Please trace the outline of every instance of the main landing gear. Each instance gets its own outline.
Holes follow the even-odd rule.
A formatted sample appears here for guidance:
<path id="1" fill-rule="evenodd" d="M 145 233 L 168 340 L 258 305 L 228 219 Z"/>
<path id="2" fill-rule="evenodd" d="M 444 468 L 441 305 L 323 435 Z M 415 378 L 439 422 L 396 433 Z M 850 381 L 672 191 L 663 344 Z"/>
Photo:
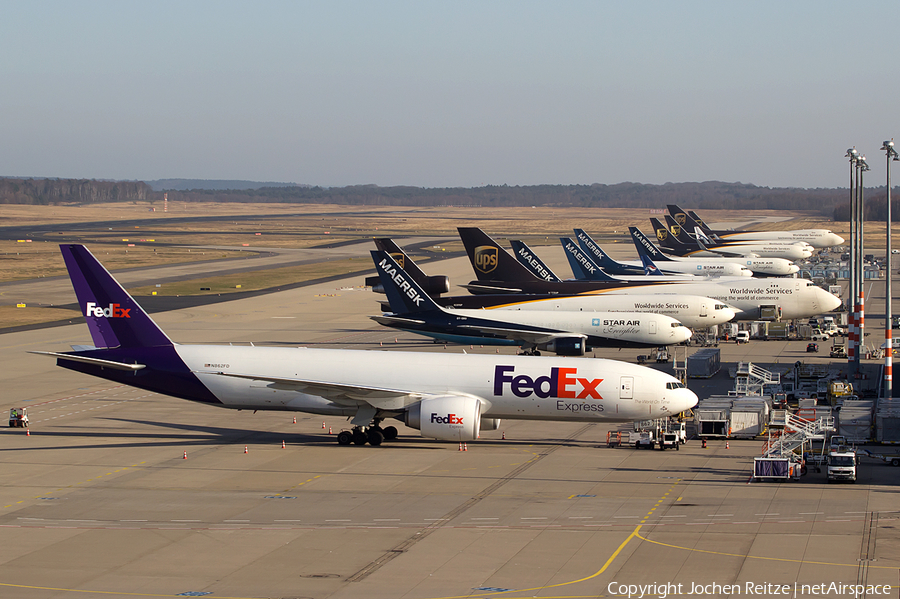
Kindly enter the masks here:
<path id="1" fill-rule="evenodd" d="M 540 351 L 536 349 L 529 350 L 525 349 L 527 350 L 524 350 L 520 353 L 517 355 L 524 355 L 539 356 L 541 355 Z"/>
<path id="2" fill-rule="evenodd" d="M 380 423 L 376 423 L 367 427 L 358 426 L 354 427 L 350 430 L 345 430 L 338 433 L 337 438 L 338 445 L 351 445 L 349 444 L 362 445 L 368 443 L 373 446 L 380 446 L 383 441 L 396 439 L 398 435 L 398 430 L 393 426 L 381 428 Z"/>

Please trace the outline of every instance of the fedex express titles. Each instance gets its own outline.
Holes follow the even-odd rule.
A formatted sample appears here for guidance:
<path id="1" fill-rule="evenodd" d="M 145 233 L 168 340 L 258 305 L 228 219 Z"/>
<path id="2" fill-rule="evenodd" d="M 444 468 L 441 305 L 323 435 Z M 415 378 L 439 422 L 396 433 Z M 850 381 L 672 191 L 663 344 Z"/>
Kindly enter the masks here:
<path id="1" fill-rule="evenodd" d="M 551 367 L 549 375 L 533 378 L 526 374 L 514 375 L 515 366 L 496 365 L 494 376 L 494 396 L 502 396 L 507 385 L 516 397 L 527 398 L 533 395 L 538 398 L 557 398 L 556 409 L 560 411 L 580 412 L 584 411 L 603 412 L 604 408 L 602 404 L 586 402 L 568 402 L 564 399 L 588 399 L 603 400 L 597 388 L 604 379 L 600 378 L 592 379 L 578 377 L 578 368 L 569 368 Z"/>

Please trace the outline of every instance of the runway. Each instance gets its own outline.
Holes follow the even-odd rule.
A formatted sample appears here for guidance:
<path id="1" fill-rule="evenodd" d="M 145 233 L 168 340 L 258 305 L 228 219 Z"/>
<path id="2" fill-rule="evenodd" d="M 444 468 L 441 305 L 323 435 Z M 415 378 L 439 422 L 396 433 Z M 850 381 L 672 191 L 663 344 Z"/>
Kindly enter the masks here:
<path id="1" fill-rule="evenodd" d="M 7 406 L 27 405 L 32 422 L 29 437 L 20 429 L 2 429 L 2 485 L 0 489 L 0 598 L 163 597 L 320 598 L 581 597 L 627 596 L 627 585 L 680 584 L 683 596 L 696 585 L 731 584 L 780 585 L 832 583 L 893 585 L 890 596 L 897 592 L 900 545 L 896 527 L 898 468 L 865 462 L 857 485 L 825 485 L 824 474 L 811 473 L 794 484 L 748 484 L 753 456 L 759 455 L 762 440 L 710 443 L 708 450 L 691 441 L 678 452 L 605 448 L 606 431 L 619 426 L 508 421 L 460 451 L 456 444 L 428 440 L 400 425 L 400 440 L 377 447 L 337 446 L 334 435 L 346 421 L 291 413 L 252 413 L 221 410 L 108 383 L 56 367 L 52 359 L 25 353 L 29 350 L 59 351 L 90 340 L 85 324 L 0 335 L 0 355 L 5 366 L 0 377 Z M 378 327 L 365 316 L 378 312 L 377 298 L 357 278 L 213 305 L 161 313 L 153 317 L 176 342 L 231 342 L 381 350 L 462 351 Z M 795 361 L 806 343 L 757 342 L 723 348 L 723 360 Z M 454 259 L 427 267 L 428 274 L 449 274 L 456 285 L 473 278 L 466 259 Z M 631 360 L 638 351 L 611 351 L 595 354 Z M 475 347 L 464 351 L 494 354 L 497 349 Z"/>

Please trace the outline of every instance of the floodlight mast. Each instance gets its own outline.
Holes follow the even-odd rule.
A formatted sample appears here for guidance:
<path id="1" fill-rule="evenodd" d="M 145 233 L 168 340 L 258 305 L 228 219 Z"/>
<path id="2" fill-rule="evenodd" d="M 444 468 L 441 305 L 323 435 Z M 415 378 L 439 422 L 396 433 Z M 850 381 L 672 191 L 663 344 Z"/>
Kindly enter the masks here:
<path id="1" fill-rule="evenodd" d="M 891 161 L 900 161 L 900 156 L 894 148 L 894 143 L 892 138 L 890 141 L 884 141 L 881 149 L 886 152 L 886 185 L 887 189 L 886 210 L 886 256 L 887 268 L 885 302 L 885 341 L 883 395 L 884 399 L 891 399 L 893 395 L 892 386 L 892 324 L 893 320 L 892 313 L 892 288 L 891 281 L 893 269 L 892 264 L 892 222 L 891 199 Z"/>
<path id="2" fill-rule="evenodd" d="M 856 243 L 857 247 L 856 254 L 857 263 L 856 272 L 856 307 L 857 339 L 857 351 L 855 357 L 855 373 L 860 373 L 860 363 L 862 356 L 862 350 L 865 346 L 864 286 L 864 192 L 863 173 L 870 169 L 863 154 L 857 158 L 856 164 L 858 173 L 857 197 L 857 236 Z"/>
<path id="3" fill-rule="evenodd" d="M 856 174 L 856 164 L 859 157 L 858 151 L 854 147 L 847 150 L 845 157 L 849 157 L 850 167 L 850 183 L 849 187 L 850 193 L 849 213 L 850 235 L 850 269 L 847 294 L 848 299 L 846 308 L 849 314 L 847 358 L 848 362 L 848 371 L 853 371 L 856 364 L 855 358 L 857 350 L 857 335 L 855 307 L 856 299 L 856 278 L 855 274 L 856 262 L 855 256 L 856 248 Z"/>

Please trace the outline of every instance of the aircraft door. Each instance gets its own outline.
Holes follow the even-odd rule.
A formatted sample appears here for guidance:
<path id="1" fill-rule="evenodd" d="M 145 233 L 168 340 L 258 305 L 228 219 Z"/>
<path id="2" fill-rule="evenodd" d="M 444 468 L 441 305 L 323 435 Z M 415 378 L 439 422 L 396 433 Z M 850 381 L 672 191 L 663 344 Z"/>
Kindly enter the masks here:
<path id="1" fill-rule="evenodd" d="M 705 302 L 701 302 L 700 311 L 700 317 L 706 317 L 708 311 L 707 306 Z"/>
<path id="2" fill-rule="evenodd" d="M 619 399 L 633 399 L 633 384 L 634 380 L 633 377 L 627 376 L 621 376 L 620 379 L 620 390 Z"/>
<path id="3" fill-rule="evenodd" d="M 652 320 L 648 322 L 649 326 L 649 334 L 653 335 L 657 334 L 657 322 Z"/>

